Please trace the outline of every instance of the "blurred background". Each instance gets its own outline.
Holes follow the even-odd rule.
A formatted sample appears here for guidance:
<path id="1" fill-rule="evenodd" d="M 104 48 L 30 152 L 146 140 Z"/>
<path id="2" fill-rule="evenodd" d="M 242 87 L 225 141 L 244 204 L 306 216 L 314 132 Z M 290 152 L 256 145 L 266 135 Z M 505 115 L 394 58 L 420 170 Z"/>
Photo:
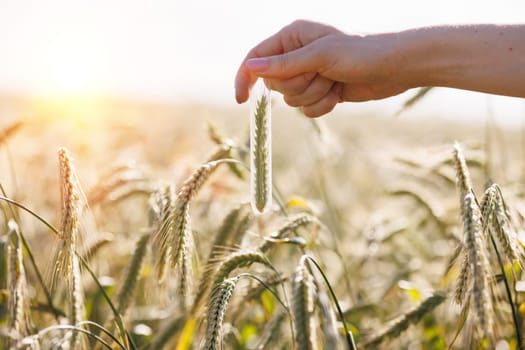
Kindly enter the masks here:
<path id="1" fill-rule="evenodd" d="M 0 116 L 20 113 L 15 97 L 37 98 L 49 108 L 63 110 L 68 104 L 77 106 L 75 114 L 88 114 L 90 119 L 100 113 L 100 99 L 119 99 L 167 104 L 206 104 L 237 108 L 233 98 L 233 78 L 239 63 L 250 48 L 285 25 L 298 18 L 315 20 L 331 24 L 347 32 L 375 32 L 399 30 L 419 26 L 449 23 L 514 23 L 523 21 L 525 2 L 517 0 L 489 1 L 464 1 L 446 0 L 429 2 L 412 0 L 386 1 L 287 1 L 269 0 L 259 3 L 236 0 L 212 1 L 68 1 L 22 1 L 0 0 Z M 416 108 L 407 113 L 405 117 L 427 115 L 444 118 L 479 118 L 490 110 L 499 121 L 519 123 L 525 112 L 523 100 L 437 88 Z M 371 114 L 392 116 L 412 92 L 382 101 L 358 104 L 346 104 L 337 108 L 354 115 Z"/>

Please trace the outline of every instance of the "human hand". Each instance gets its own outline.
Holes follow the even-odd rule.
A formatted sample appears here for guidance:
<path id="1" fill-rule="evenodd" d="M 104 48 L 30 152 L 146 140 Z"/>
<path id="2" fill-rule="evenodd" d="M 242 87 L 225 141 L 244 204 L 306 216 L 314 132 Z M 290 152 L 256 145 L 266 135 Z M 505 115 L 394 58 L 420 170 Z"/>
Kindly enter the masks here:
<path id="1" fill-rule="evenodd" d="M 287 104 L 294 107 L 300 107 L 307 117 L 318 117 L 331 111 L 338 102 L 351 101 L 363 101 L 384 98 L 401 93 L 412 86 L 398 75 L 400 64 L 393 58 L 392 49 L 396 34 L 387 34 L 364 36 L 348 35 L 331 26 L 302 20 L 294 22 L 260 43 L 249 52 L 238 70 L 235 81 L 237 103 L 244 103 L 248 98 L 250 89 L 258 78 L 263 77 L 268 88 L 282 93 Z"/>

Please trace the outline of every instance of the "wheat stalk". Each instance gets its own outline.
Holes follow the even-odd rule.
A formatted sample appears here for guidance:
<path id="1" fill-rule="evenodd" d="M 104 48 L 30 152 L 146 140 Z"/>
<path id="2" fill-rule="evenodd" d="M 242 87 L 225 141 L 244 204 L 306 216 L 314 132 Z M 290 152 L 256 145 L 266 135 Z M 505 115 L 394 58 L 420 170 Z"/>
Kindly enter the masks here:
<path id="1" fill-rule="evenodd" d="M 191 263 L 193 246 L 191 227 L 191 221 L 189 213 L 189 202 L 182 204 L 182 207 L 176 207 L 174 214 L 173 236 L 172 245 L 173 253 L 171 261 L 173 266 L 177 266 L 180 268 L 179 291 L 181 295 L 183 303 L 183 307 L 185 307 L 190 292 L 189 291 L 192 273 L 192 267 Z"/>
<path id="2" fill-rule="evenodd" d="M 446 295 L 442 292 L 436 292 L 427 298 L 418 306 L 407 312 L 391 323 L 391 325 L 376 334 L 373 335 L 363 343 L 366 348 L 376 348 L 383 342 L 388 339 L 396 337 L 400 335 L 400 333 L 404 331 L 412 324 L 418 323 L 422 317 L 429 313 L 442 303 L 446 299 Z"/>
<path id="3" fill-rule="evenodd" d="M 60 274 L 64 275 L 68 291 L 69 301 L 69 318 L 70 324 L 75 325 L 83 320 L 83 295 L 81 286 L 80 265 L 78 256 L 76 254 L 79 236 L 79 220 L 81 212 L 80 199 L 80 187 L 77 181 L 71 157 L 65 148 L 60 148 L 58 152 L 61 187 L 62 211 L 61 229 L 59 233 L 60 242 L 57 250 L 53 275 L 53 285 Z M 71 347 L 83 347 L 78 332 L 71 332 L 71 338 L 69 342 Z"/>
<path id="4" fill-rule="evenodd" d="M 81 285 L 81 281 L 80 264 L 78 256 L 75 253 L 72 257 L 72 263 L 71 274 L 72 284 L 69 290 L 70 306 L 70 323 L 75 326 L 79 324 L 84 318 L 84 301 L 82 289 Z M 73 331 L 71 334 L 70 346 L 73 348 L 84 348 L 83 340 L 84 339 L 80 337 L 80 333 Z"/>
<path id="5" fill-rule="evenodd" d="M 180 282 L 179 286 L 184 306 L 188 301 L 187 299 L 191 293 L 190 293 L 192 274 L 193 241 L 189 208 L 190 202 L 197 193 L 208 178 L 217 168 L 222 163 L 221 159 L 216 161 L 208 162 L 203 164 L 186 180 L 177 194 L 176 200 L 174 205 L 172 243 L 172 257 L 171 261 L 173 266 L 180 266 Z"/>
<path id="6" fill-rule="evenodd" d="M 458 305 L 463 305 L 471 280 L 471 265 L 469 261 L 469 257 L 467 253 L 463 255 L 463 260 L 462 264 L 460 268 L 460 272 L 457 279 L 455 291 L 454 300 Z"/>
<path id="7" fill-rule="evenodd" d="M 313 278 L 306 265 L 306 259 L 303 255 L 291 278 L 292 286 L 292 307 L 291 309 L 294 321 L 294 325 L 297 348 L 303 350 L 317 349 L 314 317 L 313 317 L 315 301 L 315 290 Z"/>
<path id="8" fill-rule="evenodd" d="M 236 285 L 236 284 L 241 277 L 237 276 L 236 277 L 228 278 L 221 281 L 214 289 L 212 294 L 207 316 L 207 323 L 205 344 L 203 349 L 209 350 L 222 349 L 222 327 L 225 314 L 227 307 Z"/>
<path id="9" fill-rule="evenodd" d="M 454 164 L 456 171 L 456 181 L 460 196 L 461 215 L 463 218 L 465 209 L 464 206 L 465 202 L 464 201 L 465 196 L 472 190 L 472 183 L 470 177 L 469 171 L 460 144 L 455 141 L 453 151 L 453 158 Z"/>
<path id="10" fill-rule="evenodd" d="M 518 238 L 515 230 L 512 229 L 509 217 L 501 191 L 500 187 L 497 187 L 497 197 L 493 207 L 493 213 L 492 228 L 496 233 L 498 240 L 501 244 L 508 259 L 522 263 L 521 257 L 523 256 L 522 252 L 518 243 Z"/>
<path id="11" fill-rule="evenodd" d="M 220 144 L 217 150 L 208 158 L 208 162 L 213 161 L 217 161 L 223 159 L 233 159 L 238 157 L 238 153 L 235 148 L 237 146 L 230 140 L 225 140 L 226 143 Z M 239 163 L 235 162 L 228 162 L 227 165 L 230 170 L 234 175 L 240 179 L 244 179 L 245 177 L 243 170 Z"/>
<path id="12" fill-rule="evenodd" d="M 9 230 L 8 235 L 10 242 L 7 246 L 7 251 L 9 267 L 9 299 L 8 308 L 9 318 L 8 327 L 10 334 L 18 339 L 22 338 L 27 335 L 30 322 L 29 305 L 29 301 L 27 298 L 27 282 L 25 270 L 23 263 L 23 258 L 22 247 L 20 243 L 20 235 L 18 226 L 15 221 L 11 220 L 8 223 Z"/>
<path id="13" fill-rule="evenodd" d="M 137 242 L 135 249 L 126 271 L 124 280 L 117 296 L 117 309 L 120 314 L 124 314 L 129 306 L 136 288 L 144 262 L 144 260 L 147 250 L 150 235 L 149 233 L 141 236 Z"/>
<path id="14" fill-rule="evenodd" d="M 153 193 L 150 199 L 151 226 L 153 227 L 153 248 L 158 251 L 156 264 L 157 268 L 157 276 L 160 282 L 164 280 L 168 263 L 180 269 L 179 289 L 182 299 L 182 306 L 185 307 L 191 294 L 193 242 L 190 213 L 190 203 L 208 178 L 224 160 L 217 160 L 201 164 L 184 182 L 176 196 L 172 185 L 168 184 L 161 189 Z"/>
<path id="15" fill-rule="evenodd" d="M 307 214 L 300 214 L 290 219 L 282 226 L 275 232 L 270 235 L 270 240 L 266 241 L 257 249 L 265 253 L 273 244 L 272 240 L 282 239 L 288 237 L 292 233 L 296 231 L 302 227 L 312 224 L 316 225 L 317 227 L 321 226 L 319 220 L 315 217 L 311 215 Z"/>
<path id="16" fill-rule="evenodd" d="M 464 225 L 465 245 L 468 255 L 469 269 L 472 275 L 471 299 L 477 319 L 479 323 L 479 328 L 486 334 L 491 334 L 493 322 L 492 317 L 492 304 L 490 296 L 490 288 L 488 278 L 490 269 L 488 260 L 486 243 L 483 239 L 481 217 L 481 213 L 472 191 L 465 196 L 465 211 L 463 221 Z"/>
<path id="17" fill-rule="evenodd" d="M 152 227 L 152 240 L 153 250 L 157 252 L 156 259 L 156 263 L 157 277 L 158 281 L 162 282 L 166 275 L 166 271 L 172 252 L 172 245 L 171 243 L 173 234 L 174 218 L 175 192 L 173 184 L 167 183 L 162 186 L 150 196 L 149 207 L 150 205 L 150 227 Z"/>
<path id="18" fill-rule="evenodd" d="M 264 88 L 262 93 L 256 101 L 255 111 L 251 112 L 251 131 L 250 148 L 251 168 L 250 172 L 251 176 L 251 199 L 253 210 L 259 213 L 263 213 L 269 209 L 271 205 L 272 180 L 271 179 L 271 118 L 270 95 L 269 90 Z"/>
<path id="19" fill-rule="evenodd" d="M 177 194 L 177 201 L 185 203 L 191 201 L 201 188 L 202 186 L 212 173 L 216 170 L 218 166 L 224 162 L 223 158 L 218 160 L 212 161 L 200 165 L 183 184 Z"/>
<path id="20" fill-rule="evenodd" d="M 248 266 L 254 263 L 259 263 L 272 269 L 274 269 L 268 260 L 262 253 L 258 251 L 248 250 L 241 250 L 233 253 L 224 258 L 220 263 L 217 269 L 214 280 L 214 286 L 220 284 L 224 279 L 228 278 L 228 276 L 234 269 Z"/>
<path id="21" fill-rule="evenodd" d="M 338 330 L 335 313 L 327 294 L 321 284 L 315 282 L 316 292 L 316 302 L 319 307 L 320 313 L 322 316 L 322 322 L 321 324 L 323 332 L 324 342 L 324 349 L 329 350 L 336 350 L 340 348 L 338 338 L 339 340 Z"/>

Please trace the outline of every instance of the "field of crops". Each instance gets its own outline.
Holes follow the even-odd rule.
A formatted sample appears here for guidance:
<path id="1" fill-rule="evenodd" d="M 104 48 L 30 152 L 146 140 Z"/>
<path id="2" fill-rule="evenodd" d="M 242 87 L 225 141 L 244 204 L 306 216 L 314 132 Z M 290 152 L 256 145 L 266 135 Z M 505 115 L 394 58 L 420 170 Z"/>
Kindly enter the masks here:
<path id="1" fill-rule="evenodd" d="M 172 106 L 113 101 L 93 103 L 48 104 L 20 99 L 0 99 L 0 348 L 15 349 L 522 349 L 525 282 L 522 277 L 525 200 L 525 145 L 522 132 L 497 126 L 482 115 L 478 122 L 359 115 L 342 109 L 315 122 L 278 103 L 273 107 L 273 207 L 264 215 L 255 215 L 250 205 L 249 113 L 245 105 L 234 109 L 196 105 Z"/>

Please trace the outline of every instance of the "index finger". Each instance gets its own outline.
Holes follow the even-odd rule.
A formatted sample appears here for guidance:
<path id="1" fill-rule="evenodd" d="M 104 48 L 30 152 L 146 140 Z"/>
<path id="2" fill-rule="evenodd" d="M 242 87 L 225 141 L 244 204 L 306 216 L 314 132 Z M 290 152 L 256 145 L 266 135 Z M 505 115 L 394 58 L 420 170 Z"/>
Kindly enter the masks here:
<path id="1" fill-rule="evenodd" d="M 248 59 L 270 56 L 284 53 L 284 47 L 282 39 L 282 30 L 264 40 L 250 50 L 242 62 L 237 72 L 235 79 L 235 83 L 236 99 L 238 103 L 242 103 L 248 100 L 249 95 L 249 91 L 256 81 L 258 77 L 247 68 L 245 64 Z"/>

